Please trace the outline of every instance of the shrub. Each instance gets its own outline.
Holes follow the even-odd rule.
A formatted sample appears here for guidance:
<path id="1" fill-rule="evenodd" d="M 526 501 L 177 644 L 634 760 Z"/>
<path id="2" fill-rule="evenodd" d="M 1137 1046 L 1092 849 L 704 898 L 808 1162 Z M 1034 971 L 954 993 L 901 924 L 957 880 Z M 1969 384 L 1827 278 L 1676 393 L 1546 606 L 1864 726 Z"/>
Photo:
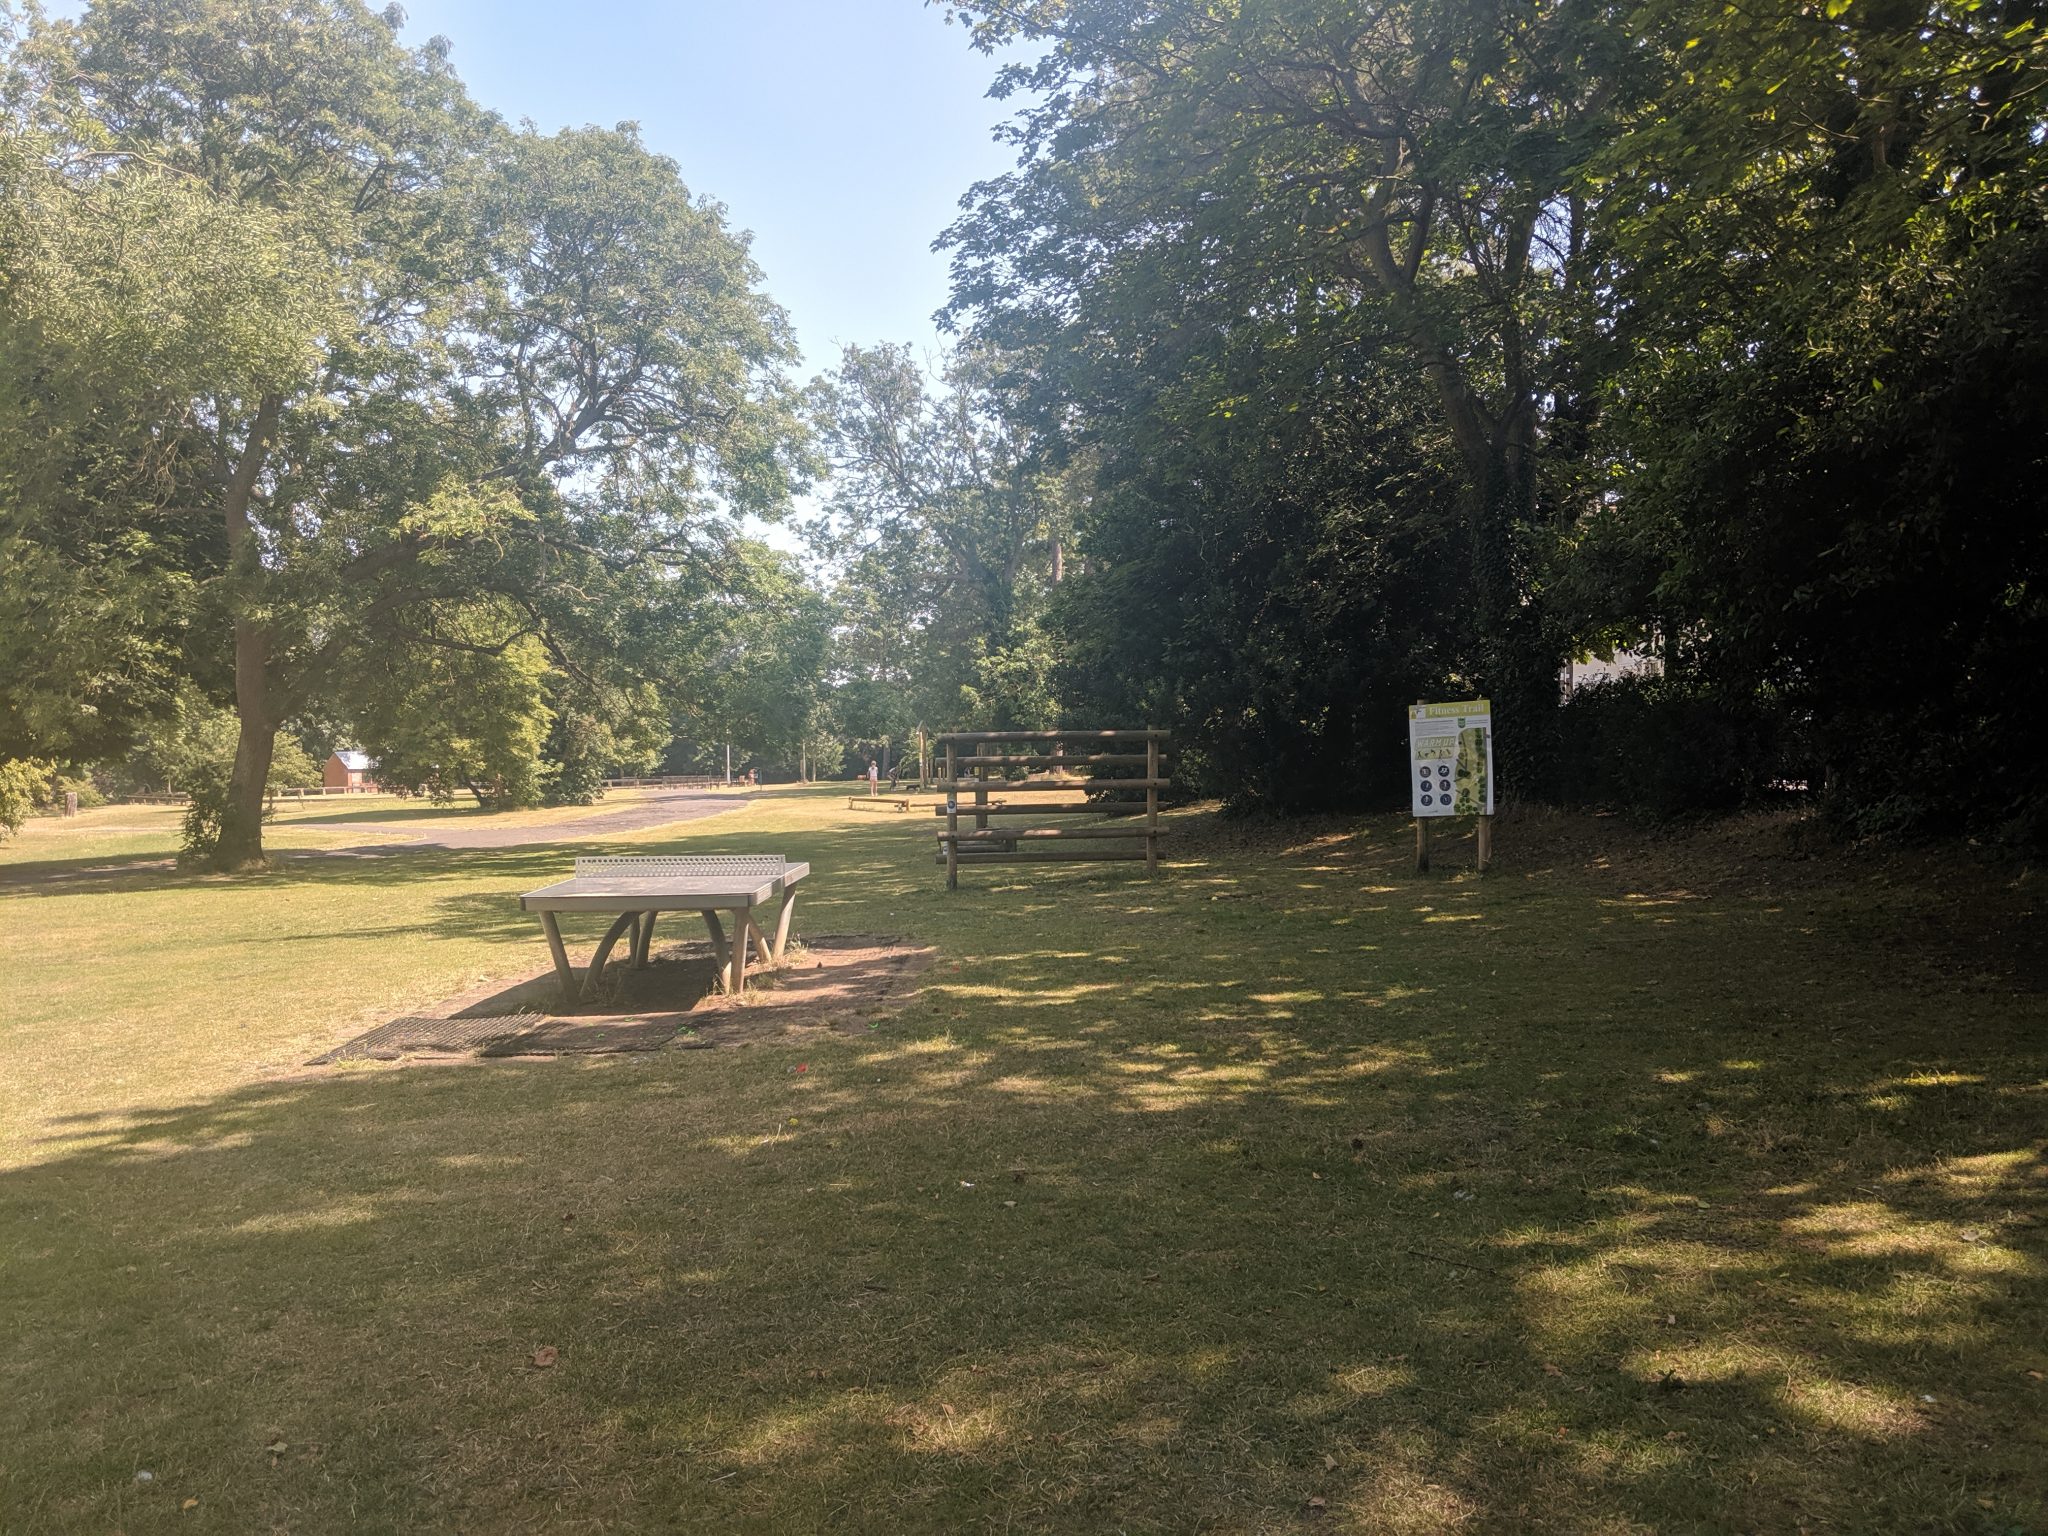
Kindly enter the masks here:
<path id="1" fill-rule="evenodd" d="M 103 806 L 108 803 L 107 796 L 93 776 L 61 774 L 54 778 L 49 793 L 51 804 L 61 810 L 66 793 L 77 793 L 79 808 L 85 809 Z"/>
<path id="2" fill-rule="evenodd" d="M 1779 702 L 1766 696 L 1723 690 L 1668 677 L 1629 677 L 1594 684 L 1572 694 L 1562 708 L 1559 799 L 1569 806 L 1634 811 L 1662 818 L 1729 811 L 1766 797 L 1788 782 L 1806 782 L 1811 774 L 1799 721 Z"/>
<path id="3" fill-rule="evenodd" d="M 0 760 L 0 839 L 15 833 L 47 793 L 53 774 L 52 765 L 36 760 Z"/>

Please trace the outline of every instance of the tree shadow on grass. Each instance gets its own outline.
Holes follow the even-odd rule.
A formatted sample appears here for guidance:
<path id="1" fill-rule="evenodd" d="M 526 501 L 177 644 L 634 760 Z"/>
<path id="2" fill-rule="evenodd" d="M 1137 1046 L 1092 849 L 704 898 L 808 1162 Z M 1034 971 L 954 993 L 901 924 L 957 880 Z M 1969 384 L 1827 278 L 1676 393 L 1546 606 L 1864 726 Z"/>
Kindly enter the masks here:
<path id="1" fill-rule="evenodd" d="M 955 1530 L 996 1516 L 1036 1529 L 2034 1530 L 2043 1522 L 2044 1163 L 2038 998 L 1944 1014 L 1941 996 L 1893 995 L 1874 957 L 1834 954 L 1826 991 L 1803 986 L 1831 945 L 1763 906 L 1515 877 L 1487 884 L 1401 881 L 1397 851 L 1369 843 L 1280 861 L 1192 865 L 1178 889 L 1132 881 L 1020 881 L 941 909 L 914 868 L 869 865 L 860 910 L 955 926 L 919 1004 L 884 1036 L 734 1052 L 400 1073 L 333 1073 L 72 1128 L 39 1165 L 0 1175 L 6 1500 L 38 1529 L 168 1526 L 186 1496 L 221 1529 L 613 1524 L 629 1528 Z"/>
<path id="2" fill-rule="evenodd" d="M 332 849 L 277 849 L 269 870 L 226 876 L 181 866 L 164 856 L 111 860 L 103 856 L 16 862 L 0 867 L 0 898 L 17 895 L 115 895 L 140 891 L 271 888 L 283 889 L 307 885 L 379 886 L 446 878 L 483 878 L 543 882 L 568 876 L 577 855 L 653 853 L 677 849 L 707 853 L 760 851 L 764 838 L 824 868 L 858 870 L 876 852 L 877 842 L 858 827 L 825 832 L 777 833 L 718 827 L 716 817 L 679 823 L 674 837 L 631 841 L 596 830 L 590 836 L 485 848 L 451 849 L 430 844 L 384 843 Z M 887 850 L 892 863 L 901 847 Z"/>
<path id="3" fill-rule="evenodd" d="M 187 1496 L 217 1529 L 571 1526 L 721 1530 L 956 1530 L 996 1516 L 1031 1529 L 2041 1530 L 2044 1524 L 2044 1194 L 2041 999 L 1982 991 L 1840 939 L 1865 910 L 1844 897 L 1704 896 L 1625 873 L 1595 880 L 1572 850 L 1475 879 L 1406 876 L 1400 829 L 1372 824 L 1276 850 L 1232 835 L 1191 841 L 1173 878 L 984 871 L 950 897 L 918 842 L 847 828 L 801 839 L 818 870 L 799 928 L 896 927 L 941 943 L 920 1000 L 882 1033 L 723 1052 L 402 1072 L 330 1072 L 182 1106 L 53 1122 L 38 1164 L 0 1174 L 0 1504 L 35 1529 L 168 1527 Z M 364 884 L 487 871 L 508 888 L 555 877 L 565 850 L 520 848 L 268 877 Z M 512 942 L 527 922 L 487 891 L 437 903 L 433 923 Z M 762 835 L 693 832 L 687 846 L 755 851 Z"/>

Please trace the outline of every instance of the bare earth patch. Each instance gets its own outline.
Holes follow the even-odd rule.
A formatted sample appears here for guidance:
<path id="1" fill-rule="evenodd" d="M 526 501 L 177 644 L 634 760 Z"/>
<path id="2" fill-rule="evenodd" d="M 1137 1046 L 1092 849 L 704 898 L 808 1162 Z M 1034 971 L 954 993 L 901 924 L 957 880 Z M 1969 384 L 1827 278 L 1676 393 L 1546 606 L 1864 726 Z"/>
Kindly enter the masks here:
<path id="1" fill-rule="evenodd" d="M 730 999 L 717 990 L 715 961 L 706 941 L 682 942 L 655 950 L 645 971 L 612 965 L 597 997 L 566 1013 L 551 969 L 512 985 L 451 999 L 436 1015 L 397 1018 L 323 1054 L 309 1065 L 365 1060 L 603 1054 L 676 1048 L 703 1049 L 777 1038 L 821 1028 L 856 1034 L 871 1029 L 906 1002 L 936 951 L 886 936 L 836 934 L 793 946 L 780 969 L 750 975 L 745 998 Z"/>

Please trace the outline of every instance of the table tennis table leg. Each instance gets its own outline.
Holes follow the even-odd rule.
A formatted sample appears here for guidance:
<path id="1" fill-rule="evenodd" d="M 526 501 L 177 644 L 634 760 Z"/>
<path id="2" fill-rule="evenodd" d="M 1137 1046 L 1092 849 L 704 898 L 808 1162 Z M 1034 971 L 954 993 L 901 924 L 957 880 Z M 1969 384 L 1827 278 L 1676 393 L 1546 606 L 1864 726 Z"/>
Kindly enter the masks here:
<path id="1" fill-rule="evenodd" d="M 640 913 L 633 952 L 633 964 L 636 969 L 648 968 L 651 943 L 657 913 L 650 910 Z"/>
<path id="2" fill-rule="evenodd" d="M 578 980 L 569 962 L 555 914 L 550 911 L 543 911 L 539 914 L 565 1001 L 573 1005 L 578 995 Z"/>
<path id="3" fill-rule="evenodd" d="M 743 954 L 744 928 L 735 934 L 735 943 L 728 944 L 718 913 L 711 909 L 702 909 L 700 913 L 711 939 L 715 961 L 729 994 L 737 995 L 743 982 L 743 959 L 737 977 L 731 956 L 737 950 Z"/>
<path id="4" fill-rule="evenodd" d="M 765 932 L 755 919 L 753 913 L 750 909 L 744 915 L 744 921 L 750 937 L 751 953 L 756 960 L 766 968 L 772 963 L 772 950 Z"/>
<path id="5" fill-rule="evenodd" d="M 608 958 L 618 939 L 630 928 L 637 928 L 638 916 L 636 912 L 621 913 L 605 934 L 585 975 L 583 986 L 584 996 L 594 996 Z"/>
<path id="6" fill-rule="evenodd" d="M 782 960 L 790 932 L 797 891 L 792 887 L 785 891 L 778 916 L 776 933 L 771 954 L 773 962 L 779 965 Z"/>

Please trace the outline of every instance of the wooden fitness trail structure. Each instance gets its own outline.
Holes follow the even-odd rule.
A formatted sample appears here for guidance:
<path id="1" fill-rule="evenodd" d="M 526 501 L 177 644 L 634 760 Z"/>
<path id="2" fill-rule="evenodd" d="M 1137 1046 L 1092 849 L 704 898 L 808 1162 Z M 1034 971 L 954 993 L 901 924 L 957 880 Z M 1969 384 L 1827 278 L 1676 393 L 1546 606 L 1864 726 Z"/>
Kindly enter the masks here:
<path id="1" fill-rule="evenodd" d="M 1158 871 L 1159 792 L 1169 786 L 1166 759 L 1170 732 L 1147 730 L 986 731 L 942 734 L 933 742 L 943 753 L 941 772 L 934 786 L 946 799 L 934 812 L 946 822 L 937 835 L 950 889 L 956 889 L 961 865 L 1034 862 L 1144 861 L 1150 873 Z M 1134 825 L 1075 826 L 1063 818 L 1095 816 L 1132 821 Z M 1048 804 L 1040 795 L 1076 791 L 1095 798 Z M 1118 777 L 1115 770 L 1138 770 L 1143 776 Z M 992 799 L 995 794 L 1023 797 L 1019 802 Z M 1027 777 L 1015 780 L 1006 775 L 1021 768 Z"/>

